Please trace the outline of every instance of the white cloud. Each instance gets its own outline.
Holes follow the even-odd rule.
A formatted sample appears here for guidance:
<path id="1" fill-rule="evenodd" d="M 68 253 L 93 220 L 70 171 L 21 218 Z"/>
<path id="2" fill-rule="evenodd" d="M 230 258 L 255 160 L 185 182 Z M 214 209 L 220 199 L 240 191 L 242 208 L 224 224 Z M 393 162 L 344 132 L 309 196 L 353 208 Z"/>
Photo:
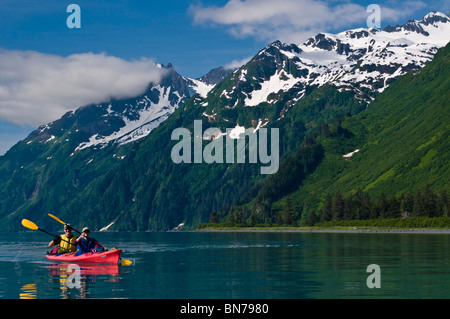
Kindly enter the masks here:
<path id="1" fill-rule="evenodd" d="M 229 0 L 223 7 L 215 6 L 205 7 L 200 4 L 190 6 L 189 11 L 195 23 L 204 24 L 222 25 L 227 27 L 229 32 L 236 37 L 245 37 L 250 36 L 265 41 L 281 40 L 287 42 L 301 43 L 309 37 L 320 32 L 326 32 L 330 30 L 342 30 L 356 24 L 365 27 L 367 18 L 370 14 L 366 12 L 367 7 L 347 1 L 291 0 Z M 426 6 L 422 1 L 412 1 L 402 5 L 401 10 L 381 5 L 381 11 L 382 19 L 389 19 L 393 21 L 401 21 L 401 19 L 410 18 L 411 14 L 417 10 Z"/>
<path id="2" fill-rule="evenodd" d="M 225 65 L 224 64 L 224 68 L 228 70 L 231 69 L 231 70 L 239 68 L 248 62 L 254 57 L 252 56 L 239 60 L 234 60 L 231 62 Z"/>
<path id="3" fill-rule="evenodd" d="M 87 104 L 106 102 L 112 98 L 124 98 L 139 95 L 144 91 L 150 82 L 159 83 L 164 70 L 158 67 L 153 60 L 144 58 L 136 61 L 126 61 L 119 58 L 102 54 L 85 53 L 72 55 L 64 57 L 31 51 L 17 51 L 0 49 L 0 119 L 13 123 L 23 125 L 39 126 L 59 118 L 68 111 Z"/>

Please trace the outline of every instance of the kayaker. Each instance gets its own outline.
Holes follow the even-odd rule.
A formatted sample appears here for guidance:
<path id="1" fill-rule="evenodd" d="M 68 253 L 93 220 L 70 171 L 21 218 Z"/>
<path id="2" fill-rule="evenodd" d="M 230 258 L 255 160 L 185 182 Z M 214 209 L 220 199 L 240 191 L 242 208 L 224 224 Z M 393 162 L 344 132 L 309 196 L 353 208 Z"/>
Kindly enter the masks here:
<path id="1" fill-rule="evenodd" d="M 69 224 L 65 224 L 67 225 L 64 225 L 64 234 L 58 236 L 49 243 L 48 247 L 52 247 L 56 245 L 58 245 L 58 247 L 54 249 L 49 253 L 52 254 L 59 254 L 77 251 L 77 247 L 75 241 L 77 240 L 77 236 L 73 235 L 71 226 Z"/>
<path id="2" fill-rule="evenodd" d="M 75 245 L 76 244 L 78 249 L 75 255 L 77 256 L 80 255 L 90 252 L 101 251 L 106 251 L 107 249 L 105 248 L 97 242 L 94 238 L 90 238 L 90 230 L 86 227 L 85 226 L 82 230 L 81 236 L 75 241 Z"/>

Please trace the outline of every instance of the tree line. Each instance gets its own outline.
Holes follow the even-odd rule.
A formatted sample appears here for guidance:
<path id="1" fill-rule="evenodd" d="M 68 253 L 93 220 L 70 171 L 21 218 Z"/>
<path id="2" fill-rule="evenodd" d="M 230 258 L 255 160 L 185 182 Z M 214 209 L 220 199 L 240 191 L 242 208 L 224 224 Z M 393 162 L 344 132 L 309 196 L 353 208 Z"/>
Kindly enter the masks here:
<path id="1" fill-rule="evenodd" d="M 332 196 L 328 194 L 322 207 L 305 219 L 305 223 L 311 226 L 320 221 L 321 222 L 347 220 L 357 220 L 380 219 L 418 217 L 449 217 L 450 205 L 449 197 L 445 189 L 437 193 L 432 191 L 429 185 L 414 192 L 407 192 L 400 195 L 388 197 L 382 192 L 377 200 L 371 200 L 368 194 L 360 190 L 345 199 L 339 190 Z"/>
<path id="2" fill-rule="evenodd" d="M 259 202 L 259 206 L 250 210 L 247 206 L 231 207 L 225 216 L 214 211 L 210 216 L 209 225 L 250 227 L 256 225 L 313 226 L 318 223 L 329 222 L 365 220 L 405 219 L 411 217 L 450 217 L 450 199 L 446 190 L 442 190 L 438 192 L 433 192 L 428 184 L 421 189 L 396 196 L 387 197 L 383 192 L 376 200 L 372 200 L 367 192 L 360 190 L 345 198 L 339 190 L 334 195 L 328 194 L 322 206 L 308 216 L 303 216 L 296 210 L 292 199 L 289 195 L 285 197 L 284 209 L 276 211 L 270 208 L 269 202 Z"/>

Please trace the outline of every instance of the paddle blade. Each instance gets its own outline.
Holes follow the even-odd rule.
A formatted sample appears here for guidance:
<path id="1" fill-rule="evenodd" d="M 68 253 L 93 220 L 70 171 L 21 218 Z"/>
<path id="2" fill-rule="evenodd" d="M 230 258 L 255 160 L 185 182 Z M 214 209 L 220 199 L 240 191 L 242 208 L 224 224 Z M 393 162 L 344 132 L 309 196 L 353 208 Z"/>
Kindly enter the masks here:
<path id="1" fill-rule="evenodd" d="M 131 260 L 121 259 L 121 265 L 124 266 L 131 265 L 133 262 Z"/>
<path id="2" fill-rule="evenodd" d="M 26 219 L 23 219 L 22 221 L 22 225 L 27 228 L 34 230 L 38 230 L 39 229 L 37 225 L 34 223 Z"/>
<path id="3" fill-rule="evenodd" d="M 48 214 L 48 216 L 49 216 L 62 224 L 65 224 L 63 225 L 67 224 L 65 223 L 57 217 L 51 214 Z"/>

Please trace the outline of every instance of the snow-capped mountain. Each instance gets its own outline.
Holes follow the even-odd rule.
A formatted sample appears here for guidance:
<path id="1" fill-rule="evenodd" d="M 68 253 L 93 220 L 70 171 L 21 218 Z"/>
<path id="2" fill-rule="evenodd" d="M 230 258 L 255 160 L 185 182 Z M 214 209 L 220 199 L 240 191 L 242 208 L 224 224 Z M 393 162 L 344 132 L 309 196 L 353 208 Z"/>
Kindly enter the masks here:
<path id="1" fill-rule="evenodd" d="M 204 97 L 214 86 L 218 82 L 231 72 L 221 68 L 214 69 L 202 78 L 194 79 L 180 76 L 173 68 L 171 64 L 165 67 L 167 72 L 159 84 L 150 83 L 146 91 L 141 95 L 135 98 L 116 100 L 107 103 L 87 105 L 67 113 L 60 119 L 40 127 L 27 138 L 27 144 L 36 141 L 43 143 L 51 142 L 56 143 L 63 136 L 63 141 L 74 138 L 78 143 L 73 152 L 79 151 L 90 147 L 103 148 L 110 144 L 121 145 L 138 140 L 146 136 L 176 110 L 178 106 L 185 102 L 192 94 L 199 94 Z M 68 130 L 71 136 L 65 136 Z"/>
<path id="2" fill-rule="evenodd" d="M 308 90 L 327 84 L 333 84 L 341 90 L 353 90 L 356 94 L 357 98 L 366 103 L 370 103 L 376 94 L 380 93 L 396 79 L 407 72 L 417 72 L 433 58 L 438 49 L 446 45 L 450 40 L 450 17 L 443 13 L 431 12 L 419 21 L 411 20 L 402 26 L 387 27 L 383 30 L 362 28 L 345 31 L 337 34 L 321 33 L 301 44 L 288 44 L 275 41 L 264 48 L 247 64 L 233 72 L 231 83 L 226 86 L 216 86 L 203 104 L 208 106 L 205 115 L 209 118 L 217 113 L 217 108 L 253 107 L 265 103 L 272 104 L 277 103 L 282 95 L 288 92 L 294 96 L 285 104 L 288 107 L 302 98 Z"/>
<path id="3" fill-rule="evenodd" d="M 253 107 L 265 103 L 270 105 L 278 102 L 283 94 L 289 92 L 290 96 L 279 116 L 300 99 L 311 89 L 326 84 L 333 84 L 341 90 L 352 90 L 361 101 L 369 103 L 392 82 L 406 72 L 417 72 L 433 58 L 434 54 L 450 40 L 450 17 L 443 13 L 431 12 L 419 21 L 411 20 L 405 24 L 393 27 L 389 26 L 383 30 L 363 28 L 345 31 L 337 34 L 321 33 L 301 44 L 288 44 L 276 41 L 265 47 L 245 65 L 235 71 L 220 67 L 212 70 L 202 78 L 193 79 L 179 75 L 170 64 L 166 67 L 167 73 L 159 84 L 151 83 L 145 93 L 135 98 L 85 106 L 64 115 L 61 119 L 43 126 L 31 134 L 26 141 L 54 142 L 68 131 L 77 142 L 74 152 L 90 147 L 102 148 L 109 144 L 121 145 L 143 138 L 173 113 L 178 107 L 194 94 L 199 94 L 198 102 L 205 106 L 204 116 L 213 121 L 220 109 L 228 109 L 238 107 Z M 255 125 L 261 122 L 268 123 L 265 118 L 254 119 Z M 228 81 L 221 81 L 227 77 Z"/>

